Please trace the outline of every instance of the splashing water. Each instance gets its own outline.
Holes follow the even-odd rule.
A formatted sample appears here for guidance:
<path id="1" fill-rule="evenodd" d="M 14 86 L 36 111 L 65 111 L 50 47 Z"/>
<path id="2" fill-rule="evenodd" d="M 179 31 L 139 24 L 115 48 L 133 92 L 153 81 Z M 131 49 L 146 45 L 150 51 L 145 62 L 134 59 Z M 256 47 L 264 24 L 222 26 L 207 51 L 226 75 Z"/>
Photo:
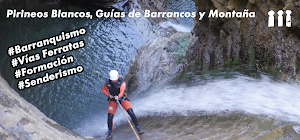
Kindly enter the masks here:
<path id="1" fill-rule="evenodd" d="M 174 28 L 177 32 L 191 32 L 192 28 L 187 27 L 182 25 L 171 23 L 173 22 L 167 21 L 169 22 L 161 22 L 159 25 L 164 28 L 169 28 L 170 27 Z"/>
<path id="2" fill-rule="evenodd" d="M 178 87 L 168 86 L 157 92 L 151 92 L 139 97 L 131 98 L 131 103 L 135 112 L 138 117 L 146 116 L 165 115 L 173 115 L 174 113 L 185 116 L 190 115 L 191 111 L 195 115 L 200 112 L 215 113 L 226 111 L 226 112 L 239 111 L 258 115 L 260 114 L 284 120 L 300 122 L 300 86 L 286 83 L 276 82 L 269 77 L 262 75 L 262 79 L 256 79 L 245 76 L 239 75 L 234 78 L 226 79 L 222 78 L 210 80 L 195 80 L 193 84 L 194 86 L 185 86 L 181 85 Z M 77 131 L 79 133 L 83 135 L 94 135 L 106 132 L 107 128 L 106 122 L 107 114 L 105 114 L 86 121 Z M 126 123 L 122 112 L 118 108 L 114 120 L 115 127 L 119 124 Z"/>

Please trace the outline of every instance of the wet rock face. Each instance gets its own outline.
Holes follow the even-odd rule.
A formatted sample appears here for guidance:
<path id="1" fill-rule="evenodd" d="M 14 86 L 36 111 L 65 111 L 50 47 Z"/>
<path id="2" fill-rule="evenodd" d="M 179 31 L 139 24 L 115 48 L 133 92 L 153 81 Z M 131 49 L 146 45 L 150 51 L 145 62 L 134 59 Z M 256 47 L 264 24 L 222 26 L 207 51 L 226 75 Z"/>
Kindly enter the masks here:
<path id="1" fill-rule="evenodd" d="M 165 11 L 165 6 L 166 8 L 165 1 L 166 0 L 138 0 L 138 1 L 143 8 L 141 9 L 145 9 L 157 11 Z"/>
<path id="2" fill-rule="evenodd" d="M 62 0 L 42 0 L 44 1 L 36 0 L 25 0 L 25 6 L 26 10 L 42 10 L 49 9 L 49 10 L 53 8 L 59 8 L 60 5 Z"/>
<path id="3" fill-rule="evenodd" d="M 98 9 L 109 10 L 114 8 L 118 9 L 122 9 L 122 6 L 129 1 L 113 0 L 63 0 L 0 0 L 1 5 L 2 3 L 2 7 L 8 7 L 3 5 L 8 5 L 9 8 L 14 7 L 12 8 L 17 8 L 17 10 L 21 10 L 21 9 L 33 11 L 42 11 L 61 8 L 65 10 L 76 11 L 80 10 L 82 11 L 84 7 L 85 9 L 83 10 L 87 10 L 95 11 Z M 75 10 L 74 6 L 76 6 Z"/>
<path id="4" fill-rule="evenodd" d="M 12 89 L 9 86 L 4 79 L 0 76 L 0 140 L 12 139 L 33 140 L 49 139 L 54 140 L 60 139 L 71 140 L 81 140 L 85 138 L 76 133 L 69 130 L 61 126 L 52 120 L 48 118 L 41 112 L 36 108 L 25 100 Z"/>
<path id="5" fill-rule="evenodd" d="M 187 48 L 190 34 L 188 33 L 176 33 L 169 38 L 161 37 L 154 40 L 145 45 L 139 52 L 137 56 L 128 73 L 125 78 L 125 82 L 127 83 L 127 90 L 130 92 L 134 91 L 137 92 L 141 92 L 146 90 L 150 87 L 155 85 L 158 86 L 163 84 L 171 80 L 171 78 L 177 75 L 182 66 L 182 62 L 184 58 L 185 52 Z"/>
<path id="6" fill-rule="evenodd" d="M 128 2 L 127 0 L 83 0 L 85 1 L 81 0 L 67 0 L 68 2 L 76 4 L 81 7 L 84 7 L 90 10 L 95 11 L 98 9 L 101 9 L 107 11 L 111 9 L 114 9 L 123 10 L 123 8 L 124 4 Z"/>
<path id="7" fill-rule="evenodd" d="M 42 11 L 51 10 L 53 8 L 61 8 L 61 4 L 65 1 L 61 0 L 1 0 L 0 3 L 1 4 L 0 7 L 4 9 L 0 9 L 2 10 L 11 9 L 21 10 L 22 9 L 26 11 Z"/>
<path id="8" fill-rule="evenodd" d="M 256 14 L 255 18 L 208 18 L 207 15 L 200 21 L 195 19 L 195 24 L 192 33 L 193 35 L 189 49 L 186 56 L 186 60 L 184 64 L 184 71 L 192 71 L 200 73 L 210 70 L 221 70 L 227 67 L 230 67 L 245 73 L 252 71 L 257 71 L 266 72 L 285 80 L 289 80 L 291 77 L 297 79 L 299 71 L 299 47 L 300 38 L 299 33 L 300 25 L 299 2 L 291 1 L 270 1 L 264 0 L 260 1 L 252 0 L 245 0 L 241 1 L 235 0 L 194 0 L 198 7 L 198 11 L 204 11 L 208 12 L 212 9 L 226 12 L 229 11 L 243 11 L 249 8 L 249 12 L 254 10 Z M 269 28 L 268 25 L 268 11 L 271 10 L 277 11 L 281 9 L 286 10 L 292 10 L 292 28 L 282 27 L 277 27 L 276 22 L 275 27 Z M 277 21 L 277 16 L 274 20 Z"/>

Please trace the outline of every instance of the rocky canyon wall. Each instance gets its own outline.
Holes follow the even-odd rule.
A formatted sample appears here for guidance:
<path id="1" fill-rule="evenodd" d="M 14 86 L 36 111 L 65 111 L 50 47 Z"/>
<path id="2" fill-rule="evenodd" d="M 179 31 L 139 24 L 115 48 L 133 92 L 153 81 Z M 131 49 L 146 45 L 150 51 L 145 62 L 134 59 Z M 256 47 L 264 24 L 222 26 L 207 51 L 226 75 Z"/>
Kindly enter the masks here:
<path id="1" fill-rule="evenodd" d="M 216 18 L 208 17 L 208 13 L 202 20 L 198 20 L 199 17 L 196 18 L 188 51 L 187 52 L 182 76 L 187 72 L 193 71 L 196 74 L 201 74 L 211 70 L 223 70 L 228 68 L 240 71 L 247 74 L 255 72 L 265 72 L 284 80 L 296 79 L 298 82 L 300 78 L 299 72 L 300 58 L 299 46 L 300 38 L 300 23 L 299 21 L 300 1 L 284 0 L 275 0 L 277 1 L 264 0 L 195 0 L 198 12 L 208 12 L 211 10 L 217 10 L 220 12 L 242 11 L 246 10 L 255 12 L 255 18 Z M 292 27 L 277 27 L 277 17 L 275 13 L 275 27 L 268 27 L 268 12 L 273 9 L 276 13 L 279 10 L 292 10 Z"/>

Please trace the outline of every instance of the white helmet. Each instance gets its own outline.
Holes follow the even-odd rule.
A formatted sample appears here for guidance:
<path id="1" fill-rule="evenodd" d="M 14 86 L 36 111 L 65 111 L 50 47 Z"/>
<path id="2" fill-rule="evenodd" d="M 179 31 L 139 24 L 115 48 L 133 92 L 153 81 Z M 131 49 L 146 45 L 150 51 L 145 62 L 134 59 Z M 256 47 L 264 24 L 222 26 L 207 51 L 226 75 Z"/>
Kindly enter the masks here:
<path id="1" fill-rule="evenodd" d="M 115 70 L 111 70 L 109 73 L 110 80 L 118 80 L 118 75 L 119 75 L 117 71 Z"/>

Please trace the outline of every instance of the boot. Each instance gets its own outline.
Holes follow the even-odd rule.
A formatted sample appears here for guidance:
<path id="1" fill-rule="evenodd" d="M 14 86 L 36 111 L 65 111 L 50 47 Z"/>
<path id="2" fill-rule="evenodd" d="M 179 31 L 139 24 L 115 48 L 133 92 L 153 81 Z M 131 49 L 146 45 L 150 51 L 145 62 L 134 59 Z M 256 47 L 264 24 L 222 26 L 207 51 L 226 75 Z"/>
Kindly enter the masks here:
<path id="1" fill-rule="evenodd" d="M 106 138 L 108 139 L 112 139 L 113 137 L 113 132 L 112 131 L 108 131 L 108 134 Z"/>
<path id="2" fill-rule="evenodd" d="M 144 133 L 140 127 L 139 125 L 137 126 L 136 127 L 137 132 L 138 130 L 139 135 L 142 135 Z"/>

